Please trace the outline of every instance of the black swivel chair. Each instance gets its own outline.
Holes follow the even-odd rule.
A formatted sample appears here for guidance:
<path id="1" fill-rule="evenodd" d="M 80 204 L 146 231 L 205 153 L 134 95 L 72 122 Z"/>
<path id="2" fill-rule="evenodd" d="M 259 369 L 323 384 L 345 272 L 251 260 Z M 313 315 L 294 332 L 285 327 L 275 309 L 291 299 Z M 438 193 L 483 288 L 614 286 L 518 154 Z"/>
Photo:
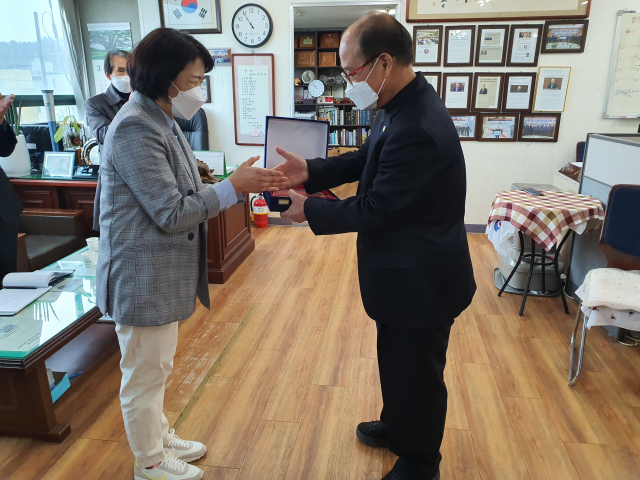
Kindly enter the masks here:
<path id="1" fill-rule="evenodd" d="M 193 150 L 200 150 L 204 151 L 209 150 L 209 138 L 208 123 L 206 115 L 203 109 L 199 109 L 198 111 L 191 120 L 186 120 L 175 117 L 175 119 Z"/>

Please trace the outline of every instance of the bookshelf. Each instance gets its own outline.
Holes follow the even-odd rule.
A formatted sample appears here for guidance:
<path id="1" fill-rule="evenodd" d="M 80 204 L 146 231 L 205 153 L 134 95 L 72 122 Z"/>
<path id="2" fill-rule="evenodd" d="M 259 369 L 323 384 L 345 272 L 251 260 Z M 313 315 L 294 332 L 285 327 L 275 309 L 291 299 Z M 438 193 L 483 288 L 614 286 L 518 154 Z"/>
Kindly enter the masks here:
<path id="1" fill-rule="evenodd" d="M 308 83 L 298 86 L 294 85 L 294 99 L 295 113 L 314 114 L 316 118 L 328 118 L 330 122 L 330 147 L 349 146 L 360 146 L 370 133 L 371 124 L 377 112 L 365 112 L 357 110 L 352 103 L 317 103 L 316 99 L 308 100 L 300 100 L 307 97 Z M 342 100 L 345 96 L 345 85 L 339 85 L 331 82 L 331 78 L 340 77 L 342 70 L 340 66 L 339 47 L 324 48 L 320 47 L 322 34 L 335 34 L 339 36 L 343 30 L 316 30 L 296 29 L 294 33 L 295 40 L 294 55 L 294 78 L 302 79 L 303 73 L 308 70 L 312 71 L 318 81 L 323 74 L 328 80 L 325 84 L 325 91 L 323 96 L 330 96 Z M 335 54 L 336 64 L 332 66 L 320 66 L 321 54 L 326 52 Z M 313 46 L 300 47 L 301 39 L 313 39 Z M 298 63 L 299 58 L 304 61 Z"/>

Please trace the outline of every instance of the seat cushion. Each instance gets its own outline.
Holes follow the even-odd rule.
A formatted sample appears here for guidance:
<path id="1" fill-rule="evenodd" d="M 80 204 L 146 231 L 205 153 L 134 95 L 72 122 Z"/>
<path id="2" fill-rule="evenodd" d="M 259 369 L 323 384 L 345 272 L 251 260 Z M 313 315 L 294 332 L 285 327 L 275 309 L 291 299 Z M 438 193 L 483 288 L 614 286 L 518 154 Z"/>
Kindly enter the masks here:
<path id="1" fill-rule="evenodd" d="M 75 236 L 40 235 L 32 234 L 27 234 L 25 239 L 26 243 L 27 255 L 29 259 L 30 267 L 32 271 L 41 269 L 51 264 L 72 253 L 82 247 L 82 240 Z"/>
<path id="2" fill-rule="evenodd" d="M 585 281 L 585 294 L 583 300 L 583 305 L 587 307 L 592 307 L 605 306 L 617 310 L 640 311 L 640 271 L 625 271 L 617 269 L 605 268 L 591 270 L 587 275 Z"/>

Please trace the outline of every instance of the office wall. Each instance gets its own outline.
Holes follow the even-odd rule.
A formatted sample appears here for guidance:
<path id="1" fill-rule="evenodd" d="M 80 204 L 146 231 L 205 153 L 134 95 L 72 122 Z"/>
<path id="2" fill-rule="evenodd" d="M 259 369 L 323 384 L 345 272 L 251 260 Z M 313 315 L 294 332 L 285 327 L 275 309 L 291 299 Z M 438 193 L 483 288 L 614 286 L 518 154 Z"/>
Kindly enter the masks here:
<path id="1" fill-rule="evenodd" d="M 540 54 L 539 66 L 571 66 L 572 70 L 565 112 L 562 117 L 558 143 L 508 143 L 504 144 L 463 142 L 468 171 L 467 224 L 485 224 L 494 194 L 509 188 L 513 182 L 552 183 L 554 172 L 566 163 L 574 160 L 576 142 L 585 139 L 588 132 L 637 132 L 638 120 L 602 120 L 602 113 L 612 50 L 617 11 L 638 6 L 635 0 L 593 0 L 585 52 L 581 54 Z M 231 67 L 217 67 L 211 74 L 213 103 L 205 106 L 209 119 L 211 148 L 226 151 L 228 165 L 238 163 L 253 155 L 262 154 L 262 147 L 235 146 Z M 274 21 L 274 33 L 269 42 L 255 51 L 275 54 L 276 115 L 289 116 L 292 110 L 291 47 L 289 9 L 290 2 L 285 0 L 262 0 L 258 2 L 269 11 Z M 233 53 L 250 53 L 249 49 L 243 48 L 235 41 L 230 26 L 231 17 L 237 8 L 247 2 L 243 0 L 223 0 L 221 6 L 223 34 L 196 36 L 206 47 L 231 47 Z M 161 25 L 157 0 L 138 0 L 142 35 Z M 533 69 L 500 67 L 491 70 L 508 72 L 529 71 Z M 123 5 L 123 0 L 101 1 L 101 5 L 105 3 Z M 469 71 L 475 68 L 447 69 L 439 68 L 443 71 Z M 294 4 L 315 3 L 319 1 L 295 0 Z M 326 3 L 345 4 L 342 0 L 325 0 Z M 130 20 L 122 18 L 116 21 L 135 21 L 133 13 Z M 96 0 L 81 0 L 82 3 L 97 3 Z M 407 24 L 407 28 L 412 32 L 413 24 Z M 405 11 L 403 0 L 402 17 Z"/>
<path id="2" fill-rule="evenodd" d="M 122 23 L 127 22 L 131 23 L 132 40 L 134 44 L 140 40 L 141 36 L 140 22 L 138 12 L 138 6 L 134 0 L 77 0 L 82 31 L 84 41 L 85 57 L 87 61 L 88 78 L 89 82 L 91 95 L 95 95 L 94 82 L 88 38 L 87 23 Z"/>

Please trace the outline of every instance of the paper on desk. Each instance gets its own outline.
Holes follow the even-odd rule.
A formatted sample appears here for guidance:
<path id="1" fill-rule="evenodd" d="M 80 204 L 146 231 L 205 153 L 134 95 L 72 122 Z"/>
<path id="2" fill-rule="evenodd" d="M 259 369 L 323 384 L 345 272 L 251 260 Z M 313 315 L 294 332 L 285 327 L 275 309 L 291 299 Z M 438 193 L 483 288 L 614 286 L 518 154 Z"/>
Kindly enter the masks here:
<path id="1" fill-rule="evenodd" d="M 225 164 L 225 159 L 224 152 L 220 151 L 194 151 L 194 154 L 197 159 L 203 162 L 208 165 L 214 175 L 220 176 L 224 176 L 226 171 Z"/>

